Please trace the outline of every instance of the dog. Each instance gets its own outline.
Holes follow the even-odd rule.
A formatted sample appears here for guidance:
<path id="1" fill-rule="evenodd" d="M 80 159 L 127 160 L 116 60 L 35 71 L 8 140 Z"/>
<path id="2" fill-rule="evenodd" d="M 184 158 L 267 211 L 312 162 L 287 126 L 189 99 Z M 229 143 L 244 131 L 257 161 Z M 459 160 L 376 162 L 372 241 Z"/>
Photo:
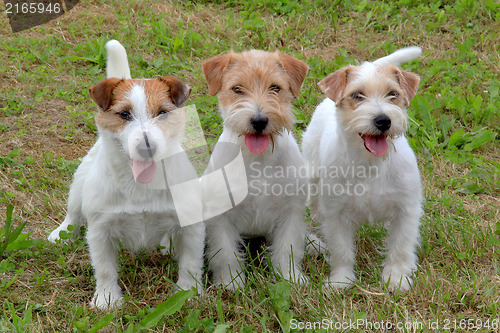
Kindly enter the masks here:
<path id="1" fill-rule="evenodd" d="M 206 221 L 207 235 L 207 258 L 215 285 L 222 285 L 233 291 L 245 286 L 243 267 L 246 259 L 243 250 L 243 238 L 264 237 L 269 245 L 272 265 L 276 273 L 286 279 L 301 283 L 308 280 L 301 269 L 305 246 L 306 228 L 303 217 L 307 192 L 300 193 L 299 188 L 308 184 L 305 176 L 276 175 L 285 168 L 299 169 L 304 167 L 299 148 L 291 132 L 295 120 L 292 103 L 299 95 L 300 88 L 308 71 L 308 67 L 304 62 L 279 52 L 272 53 L 260 50 L 252 50 L 239 53 L 230 52 L 207 60 L 202 64 L 210 95 L 218 95 L 219 107 L 223 122 L 223 131 L 211 158 L 211 163 L 220 166 L 227 155 L 225 151 L 217 153 L 217 147 L 226 143 L 233 144 L 242 155 L 248 183 L 242 184 L 241 188 L 248 185 L 248 196 L 231 209 Z"/>
<path id="2" fill-rule="evenodd" d="M 354 270 L 355 258 L 354 235 L 356 226 L 364 222 L 382 222 L 388 227 L 387 249 L 382 276 L 389 289 L 407 291 L 412 283 L 412 274 L 417 268 L 416 250 L 419 242 L 419 222 L 422 212 L 422 187 L 416 158 L 405 137 L 407 122 L 406 108 L 416 94 L 419 83 L 419 76 L 398 68 L 402 63 L 418 58 L 421 53 L 420 47 L 409 47 L 373 62 L 366 62 L 358 66 L 347 66 L 329 75 L 319 82 L 319 87 L 328 97 L 316 108 L 302 141 L 302 148 L 308 171 L 310 183 L 310 205 L 316 208 L 330 256 L 331 273 L 326 281 L 336 288 L 348 288 L 356 279 Z"/>
<path id="3" fill-rule="evenodd" d="M 49 235 L 49 240 L 53 242 L 60 238 L 60 231 L 68 231 L 71 225 L 76 231 L 87 220 L 87 237 L 92 264 L 95 271 L 96 290 L 90 305 L 99 309 L 115 308 L 121 305 L 122 295 L 118 282 L 117 251 L 119 242 L 133 251 L 143 248 L 150 249 L 159 245 L 169 248 L 171 239 L 179 264 L 179 276 L 176 286 L 180 289 L 200 287 L 203 262 L 203 250 L 205 234 L 203 222 L 181 228 L 171 196 L 168 188 L 152 188 L 147 186 L 162 174 L 157 165 L 163 166 L 163 172 L 172 173 L 179 167 L 166 158 L 181 151 L 184 123 L 184 111 L 180 109 L 190 94 L 191 88 L 186 84 L 170 76 L 154 79 L 131 79 L 126 52 L 120 43 L 113 40 L 106 43 L 108 78 L 90 88 L 90 95 L 99 107 L 96 119 L 99 137 L 95 145 L 85 157 L 75 173 L 68 200 L 67 215 L 62 224 Z"/>

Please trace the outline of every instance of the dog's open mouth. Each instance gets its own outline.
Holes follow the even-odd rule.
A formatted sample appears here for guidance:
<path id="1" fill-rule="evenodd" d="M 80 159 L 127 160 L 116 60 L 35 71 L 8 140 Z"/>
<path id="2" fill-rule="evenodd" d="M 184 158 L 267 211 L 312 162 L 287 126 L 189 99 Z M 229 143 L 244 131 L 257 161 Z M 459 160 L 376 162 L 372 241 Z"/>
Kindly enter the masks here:
<path id="1" fill-rule="evenodd" d="M 269 136 L 264 134 L 246 134 L 245 137 L 245 143 L 248 148 L 252 153 L 259 154 L 264 152 L 267 148 L 269 144 L 270 140 L 269 141 Z"/>
<path id="2" fill-rule="evenodd" d="M 375 135 L 359 134 L 364 141 L 364 147 L 374 155 L 378 157 L 382 156 L 386 153 L 388 149 L 387 136 L 385 135 Z"/>
<path id="3" fill-rule="evenodd" d="M 150 183 L 154 178 L 156 173 L 157 167 L 155 161 L 151 160 L 147 161 L 131 160 L 132 164 L 132 168 L 135 180 L 140 183 L 145 184 Z"/>

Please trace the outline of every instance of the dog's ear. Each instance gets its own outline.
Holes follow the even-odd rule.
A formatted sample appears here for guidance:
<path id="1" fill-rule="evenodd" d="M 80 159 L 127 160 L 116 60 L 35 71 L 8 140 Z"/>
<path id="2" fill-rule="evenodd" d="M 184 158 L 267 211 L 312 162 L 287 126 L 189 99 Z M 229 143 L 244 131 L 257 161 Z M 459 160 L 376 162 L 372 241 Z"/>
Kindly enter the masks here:
<path id="1" fill-rule="evenodd" d="M 100 82 L 96 85 L 90 88 L 89 87 L 89 91 L 91 96 L 98 105 L 103 111 L 107 111 L 113 102 L 113 92 L 116 87 L 123 81 L 123 79 L 113 78 L 109 78 Z"/>
<path id="2" fill-rule="evenodd" d="M 204 75 L 209 87 L 209 94 L 212 96 L 216 95 L 220 90 L 222 86 L 222 80 L 224 72 L 228 67 L 233 59 L 234 55 L 232 51 L 229 53 L 220 55 L 209 59 L 203 62 L 202 66 Z"/>
<path id="3" fill-rule="evenodd" d="M 188 85 L 173 77 L 168 76 L 157 78 L 169 88 L 169 94 L 175 106 L 180 107 L 185 103 L 191 92 L 191 87 Z"/>
<path id="4" fill-rule="evenodd" d="M 295 58 L 282 53 L 278 52 L 280 59 L 280 64 L 284 67 L 290 78 L 290 89 L 294 97 L 298 99 L 301 86 L 304 80 L 309 69 L 308 65 L 306 63 Z"/>
<path id="5" fill-rule="evenodd" d="M 409 106 L 410 100 L 414 98 L 417 92 L 418 86 L 419 86 L 420 78 L 415 74 L 396 68 L 396 76 L 399 84 L 404 92 L 406 105 Z"/>
<path id="6" fill-rule="evenodd" d="M 329 99 L 333 100 L 338 105 L 340 101 L 347 85 L 348 77 L 349 72 L 352 70 L 352 66 L 347 66 L 336 71 L 330 74 L 318 83 L 318 85 L 322 92 L 326 94 Z"/>

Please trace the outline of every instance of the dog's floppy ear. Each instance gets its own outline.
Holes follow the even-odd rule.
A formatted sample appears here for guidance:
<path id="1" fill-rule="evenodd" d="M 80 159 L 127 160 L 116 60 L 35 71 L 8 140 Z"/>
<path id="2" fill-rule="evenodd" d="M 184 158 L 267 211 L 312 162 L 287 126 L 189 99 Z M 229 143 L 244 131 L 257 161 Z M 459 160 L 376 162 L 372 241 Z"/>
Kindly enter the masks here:
<path id="1" fill-rule="evenodd" d="M 342 98 L 343 93 L 347 85 L 348 75 L 352 68 L 352 66 L 348 66 L 340 69 L 330 74 L 318 83 L 318 85 L 322 92 L 326 94 L 329 99 L 333 100 L 337 105 Z"/>
<path id="2" fill-rule="evenodd" d="M 290 89 L 294 97 L 297 98 L 299 97 L 300 88 L 305 78 L 309 68 L 306 63 L 295 58 L 282 53 L 278 52 L 280 59 L 280 64 L 284 67 L 290 78 Z"/>
<path id="3" fill-rule="evenodd" d="M 157 78 L 166 85 L 169 89 L 169 94 L 175 106 L 180 107 L 185 103 L 191 92 L 191 87 L 188 85 L 173 77 L 168 76 Z"/>
<path id="4" fill-rule="evenodd" d="M 114 78 L 110 78 L 104 80 L 100 82 L 96 85 L 90 88 L 89 87 L 89 91 L 91 96 L 98 105 L 103 111 L 107 111 L 112 104 L 113 100 L 113 92 L 117 85 L 123 81 L 122 79 Z"/>
<path id="5" fill-rule="evenodd" d="M 410 100 L 414 98 L 417 92 L 418 86 L 419 86 L 420 78 L 415 74 L 396 68 L 396 76 L 399 84 L 404 92 L 406 105 L 409 106 Z"/>
<path id="6" fill-rule="evenodd" d="M 216 95 L 220 90 L 222 86 L 222 80 L 224 72 L 228 67 L 231 63 L 231 62 L 235 54 L 231 51 L 230 53 L 220 55 L 209 59 L 203 62 L 202 66 L 204 75 L 209 87 L 209 94 L 212 96 Z"/>

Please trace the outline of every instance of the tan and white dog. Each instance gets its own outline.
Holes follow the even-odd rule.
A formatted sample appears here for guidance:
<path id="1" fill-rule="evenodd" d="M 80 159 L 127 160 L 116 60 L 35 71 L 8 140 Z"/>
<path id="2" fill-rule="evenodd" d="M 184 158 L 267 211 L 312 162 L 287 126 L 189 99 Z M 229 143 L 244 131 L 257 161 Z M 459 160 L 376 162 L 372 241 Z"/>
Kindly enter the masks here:
<path id="1" fill-rule="evenodd" d="M 168 187 L 160 188 L 147 186 L 163 172 L 171 172 L 178 167 L 169 163 L 167 157 L 182 151 L 181 142 L 183 135 L 185 116 L 181 107 L 189 96 L 191 88 L 186 84 L 170 76 L 157 79 L 131 79 L 125 49 L 116 41 L 110 41 L 106 45 L 108 55 L 107 68 L 108 77 L 90 89 L 90 94 L 99 107 L 96 119 L 99 135 L 98 141 L 85 157 L 77 170 L 69 193 L 67 215 L 62 224 L 49 235 L 50 242 L 59 239 L 61 230 L 67 231 L 70 225 L 77 230 L 87 220 L 87 238 L 96 280 L 96 290 L 90 306 L 102 309 L 120 306 L 122 295 L 118 282 L 117 252 L 119 243 L 134 251 L 143 248 L 151 249 L 161 244 L 168 248 L 171 240 L 179 263 L 179 275 L 177 287 L 183 289 L 200 286 L 202 273 L 204 238 L 204 223 L 199 223 L 181 228 Z"/>
<path id="2" fill-rule="evenodd" d="M 410 47 L 396 52 L 372 63 L 366 62 L 358 66 L 345 67 L 329 75 L 318 84 L 327 97 L 316 109 L 304 135 L 302 145 L 304 158 L 309 169 L 311 204 L 317 208 L 322 230 L 330 255 L 331 273 L 327 281 L 335 287 L 348 287 L 356 278 L 354 271 L 355 256 L 354 233 L 360 222 L 383 223 L 388 227 L 387 251 L 382 275 L 390 290 L 408 290 L 412 282 L 412 273 L 417 267 L 416 251 L 419 239 L 419 220 L 422 213 L 422 192 L 420 176 L 415 156 L 404 135 L 407 127 L 407 116 L 406 109 L 417 91 L 420 77 L 396 67 L 405 62 L 418 58 L 422 51 L 417 47 Z"/>
<path id="3" fill-rule="evenodd" d="M 286 279 L 301 282 L 306 280 L 301 269 L 305 243 L 306 229 L 303 216 L 305 208 L 306 192 L 301 193 L 299 188 L 307 183 L 307 178 L 278 172 L 288 168 L 297 170 L 304 166 L 298 146 L 291 132 L 295 120 L 292 104 L 293 100 L 298 97 L 300 88 L 308 71 L 308 66 L 303 62 L 279 52 L 272 53 L 259 50 L 253 50 L 240 53 L 231 52 L 206 60 L 203 64 L 203 71 L 209 87 L 210 96 L 218 94 L 220 111 L 224 122 L 223 132 L 218 141 L 218 147 L 222 143 L 234 143 L 243 156 L 249 191 L 248 196 L 240 203 L 228 211 L 207 221 L 207 238 L 209 267 L 216 285 L 223 285 L 233 290 L 244 286 L 245 280 L 243 269 L 245 258 L 242 247 L 242 238 L 264 236 L 268 242 L 274 269 Z M 220 164 L 225 157 L 224 152 L 217 154 L 217 147 L 212 156 L 212 164 Z"/>

